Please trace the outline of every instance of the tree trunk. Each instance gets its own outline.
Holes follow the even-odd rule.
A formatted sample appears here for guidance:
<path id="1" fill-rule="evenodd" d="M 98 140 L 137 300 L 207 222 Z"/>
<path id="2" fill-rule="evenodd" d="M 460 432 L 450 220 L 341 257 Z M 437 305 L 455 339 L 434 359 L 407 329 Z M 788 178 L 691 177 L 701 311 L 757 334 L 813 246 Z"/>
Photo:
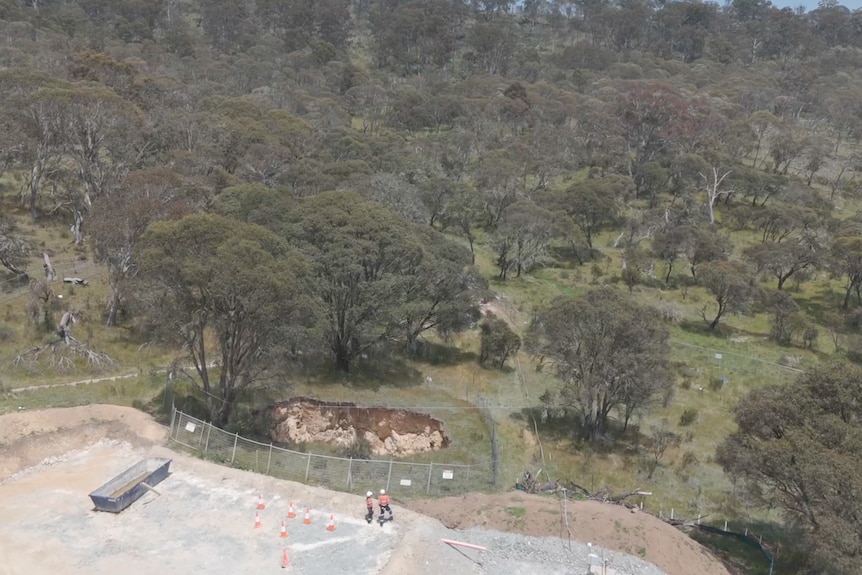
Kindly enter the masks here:
<path id="1" fill-rule="evenodd" d="M 669 279 L 671 275 L 671 273 L 673 269 L 673 263 L 674 262 L 671 261 L 667 262 L 668 267 L 667 272 L 665 278 L 665 285 L 669 284 Z"/>
<path id="2" fill-rule="evenodd" d="M 83 232 L 82 228 L 84 219 L 83 214 L 80 210 L 75 210 L 74 217 L 74 222 L 70 229 L 73 235 L 73 240 L 76 245 L 80 245 L 83 241 Z"/>
<path id="3" fill-rule="evenodd" d="M 346 350 L 340 348 L 335 350 L 335 359 L 336 369 L 340 372 L 346 374 L 350 373 L 351 358 L 349 352 Z"/>
<path id="4" fill-rule="evenodd" d="M 119 288 L 116 286 L 112 286 L 112 290 L 107 317 L 106 324 L 107 327 L 114 327 L 117 323 L 117 317 L 121 300 Z"/>
<path id="5" fill-rule="evenodd" d="M 43 164 L 42 160 L 37 160 L 32 167 L 29 185 L 29 209 L 31 217 L 34 221 L 38 218 L 39 214 L 37 203 L 43 169 Z"/>

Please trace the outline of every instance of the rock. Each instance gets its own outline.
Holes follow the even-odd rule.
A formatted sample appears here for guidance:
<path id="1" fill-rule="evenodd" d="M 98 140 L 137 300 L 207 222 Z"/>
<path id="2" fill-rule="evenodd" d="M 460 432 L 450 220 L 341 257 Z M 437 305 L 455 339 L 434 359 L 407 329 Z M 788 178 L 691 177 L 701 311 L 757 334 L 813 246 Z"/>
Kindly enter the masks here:
<path id="1" fill-rule="evenodd" d="M 788 354 L 785 354 L 780 357 L 779 363 L 784 366 L 793 367 L 797 367 L 800 362 L 800 358 L 796 356 Z"/>

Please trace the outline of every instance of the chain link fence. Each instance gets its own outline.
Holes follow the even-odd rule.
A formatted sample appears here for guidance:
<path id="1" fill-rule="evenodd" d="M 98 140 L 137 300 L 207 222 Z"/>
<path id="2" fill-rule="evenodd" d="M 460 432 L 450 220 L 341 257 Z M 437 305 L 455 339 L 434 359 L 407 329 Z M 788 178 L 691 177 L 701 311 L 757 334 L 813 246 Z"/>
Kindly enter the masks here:
<path id="1" fill-rule="evenodd" d="M 170 435 L 172 441 L 207 459 L 230 466 L 289 480 L 336 490 L 363 493 L 384 488 L 394 496 L 454 495 L 474 491 L 482 491 L 494 487 L 494 463 L 473 465 L 442 463 L 419 463 L 390 460 L 349 459 L 294 451 L 244 438 L 234 433 L 230 433 L 175 409 L 172 412 Z"/>

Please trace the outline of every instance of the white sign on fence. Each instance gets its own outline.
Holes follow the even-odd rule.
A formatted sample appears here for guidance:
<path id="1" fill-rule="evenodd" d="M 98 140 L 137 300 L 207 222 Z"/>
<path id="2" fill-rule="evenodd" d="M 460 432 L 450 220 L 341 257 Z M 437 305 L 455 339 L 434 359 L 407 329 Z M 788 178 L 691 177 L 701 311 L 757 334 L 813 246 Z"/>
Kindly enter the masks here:
<path id="1" fill-rule="evenodd" d="M 445 479 L 453 479 L 454 474 L 452 470 L 444 470 L 442 473 L 442 478 Z"/>
<path id="2" fill-rule="evenodd" d="M 188 422 L 185 427 L 185 430 L 191 433 L 194 433 L 196 429 L 196 425 L 192 422 Z"/>
<path id="3" fill-rule="evenodd" d="M 722 360 L 723 356 L 721 353 L 716 353 L 715 355 L 715 359 L 720 360 Z"/>
<path id="4" fill-rule="evenodd" d="M 412 481 L 409 479 L 401 479 L 400 481 L 400 485 L 403 486 L 411 486 Z"/>

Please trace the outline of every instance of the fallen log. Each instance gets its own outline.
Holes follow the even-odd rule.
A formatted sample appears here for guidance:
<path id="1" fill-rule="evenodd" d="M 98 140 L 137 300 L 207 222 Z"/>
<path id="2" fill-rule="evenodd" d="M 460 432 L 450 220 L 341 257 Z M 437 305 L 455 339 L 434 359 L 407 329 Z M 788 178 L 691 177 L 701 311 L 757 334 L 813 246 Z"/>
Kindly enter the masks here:
<path id="1" fill-rule="evenodd" d="M 645 496 L 652 495 L 652 492 L 642 491 L 638 488 L 629 492 L 614 496 L 607 497 L 607 501 L 614 503 L 619 503 L 629 497 L 634 496 Z"/>

